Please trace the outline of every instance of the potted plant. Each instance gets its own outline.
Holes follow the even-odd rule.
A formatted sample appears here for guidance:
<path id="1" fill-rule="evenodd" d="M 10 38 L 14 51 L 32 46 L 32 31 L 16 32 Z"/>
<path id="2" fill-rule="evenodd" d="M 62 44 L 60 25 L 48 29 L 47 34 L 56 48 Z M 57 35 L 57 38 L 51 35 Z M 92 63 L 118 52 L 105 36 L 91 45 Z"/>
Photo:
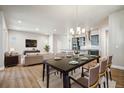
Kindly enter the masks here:
<path id="1" fill-rule="evenodd" d="M 48 46 L 50 45 L 45 45 L 44 50 L 47 52 L 49 52 L 50 47 Z"/>

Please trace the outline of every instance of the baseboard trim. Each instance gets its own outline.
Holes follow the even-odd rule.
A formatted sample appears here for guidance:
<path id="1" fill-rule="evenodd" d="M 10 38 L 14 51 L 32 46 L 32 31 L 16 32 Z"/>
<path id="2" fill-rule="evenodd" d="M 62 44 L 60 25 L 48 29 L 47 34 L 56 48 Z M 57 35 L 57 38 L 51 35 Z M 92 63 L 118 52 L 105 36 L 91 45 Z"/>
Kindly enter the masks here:
<path id="1" fill-rule="evenodd" d="M 4 67 L 0 67 L 0 71 L 5 69 L 4 68 Z"/>
<path id="2" fill-rule="evenodd" d="M 119 70 L 124 70 L 124 66 L 122 66 L 112 65 L 112 68 L 121 69 Z"/>

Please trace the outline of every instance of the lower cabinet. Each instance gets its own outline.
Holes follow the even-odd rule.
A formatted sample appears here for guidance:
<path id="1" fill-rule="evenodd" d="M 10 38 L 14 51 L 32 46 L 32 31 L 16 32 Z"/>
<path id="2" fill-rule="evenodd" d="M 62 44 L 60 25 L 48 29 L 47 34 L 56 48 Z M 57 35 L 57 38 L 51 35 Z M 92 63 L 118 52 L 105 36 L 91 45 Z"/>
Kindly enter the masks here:
<path id="1" fill-rule="evenodd" d="M 89 49 L 88 54 L 93 55 L 99 55 L 99 50 L 90 50 Z"/>

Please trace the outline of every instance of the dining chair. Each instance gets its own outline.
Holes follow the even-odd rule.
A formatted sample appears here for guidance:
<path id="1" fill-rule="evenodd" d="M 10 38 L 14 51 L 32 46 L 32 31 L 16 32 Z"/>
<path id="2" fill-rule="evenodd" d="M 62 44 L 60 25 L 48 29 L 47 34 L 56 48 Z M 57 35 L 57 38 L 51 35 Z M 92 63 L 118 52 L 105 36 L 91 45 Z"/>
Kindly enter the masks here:
<path id="1" fill-rule="evenodd" d="M 77 84 L 81 86 L 82 87 L 87 88 L 91 87 L 92 88 L 96 88 L 98 86 L 99 82 L 99 65 L 98 63 L 95 67 L 91 67 L 89 70 L 89 77 L 81 77 L 77 79 L 72 78 L 74 77 L 69 76 L 69 87 L 75 87 L 76 85 Z M 75 81 L 71 84 L 71 80 Z"/>
<path id="2" fill-rule="evenodd" d="M 107 62 L 107 71 L 109 75 L 110 79 L 111 81 L 112 79 L 111 70 L 112 60 L 112 56 L 109 56 Z"/>
<path id="3" fill-rule="evenodd" d="M 84 65 L 83 65 L 82 69 L 82 74 L 87 75 L 87 71 L 90 70 L 88 69 L 96 65 L 97 64 L 97 60 L 93 60 L 95 61 L 92 61 Z M 105 59 L 107 58 L 105 57 L 101 57 L 99 60 L 100 62 Z M 84 69 L 86 71 L 83 72 Z M 86 73 L 85 74 L 85 72 L 86 72 Z"/>
<path id="4" fill-rule="evenodd" d="M 106 71 L 107 71 L 107 59 L 104 59 L 100 61 L 100 69 L 99 69 L 99 85 L 101 87 L 101 84 L 103 84 L 104 85 L 104 89 L 106 87 L 105 83 L 107 81 L 107 84 L 108 84 L 108 81 L 107 81 L 108 80 L 108 77 L 106 76 Z M 108 86 L 108 85 L 107 86 Z"/>
<path id="5" fill-rule="evenodd" d="M 97 64 L 97 60 L 93 60 L 95 61 L 91 61 L 91 62 L 84 65 L 83 68 L 87 70 L 90 70 L 88 69 L 96 65 Z"/>
<path id="6" fill-rule="evenodd" d="M 89 76 L 88 73 L 89 69 L 92 67 L 96 66 L 97 64 L 97 60 L 93 60 L 95 61 L 91 61 L 91 62 L 86 64 L 82 67 L 82 71 L 81 75 L 82 77 L 85 76 Z"/>

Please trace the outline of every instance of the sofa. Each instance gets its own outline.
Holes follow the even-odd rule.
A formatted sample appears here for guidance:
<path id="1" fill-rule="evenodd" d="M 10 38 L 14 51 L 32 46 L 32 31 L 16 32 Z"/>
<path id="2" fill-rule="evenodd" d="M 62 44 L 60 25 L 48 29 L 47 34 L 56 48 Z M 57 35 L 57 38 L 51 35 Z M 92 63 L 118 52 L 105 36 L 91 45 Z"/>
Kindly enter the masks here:
<path id="1" fill-rule="evenodd" d="M 38 53 L 34 54 L 29 54 L 31 55 L 28 54 L 24 56 L 24 60 L 23 65 L 26 66 L 30 65 L 39 64 L 43 62 L 43 56 L 40 54 L 36 54 Z"/>

